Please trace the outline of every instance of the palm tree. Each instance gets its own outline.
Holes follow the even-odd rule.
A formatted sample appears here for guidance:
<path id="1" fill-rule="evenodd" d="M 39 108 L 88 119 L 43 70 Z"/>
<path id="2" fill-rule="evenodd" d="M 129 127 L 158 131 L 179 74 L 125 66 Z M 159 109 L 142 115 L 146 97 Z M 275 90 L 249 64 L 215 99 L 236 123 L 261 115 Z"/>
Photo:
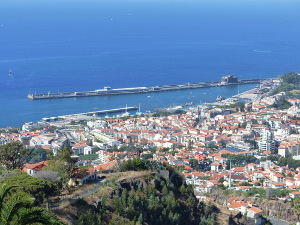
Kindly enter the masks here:
<path id="1" fill-rule="evenodd" d="M 27 193 L 13 190 L 16 186 L 11 186 L 4 183 L 0 189 L 0 225 L 22 225 L 37 224 L 35 225 L 42 224 L 60 224 L 59 222 L 52 218 L 50 214 L 44 208 L 33 207 L 34 198 Z"/>

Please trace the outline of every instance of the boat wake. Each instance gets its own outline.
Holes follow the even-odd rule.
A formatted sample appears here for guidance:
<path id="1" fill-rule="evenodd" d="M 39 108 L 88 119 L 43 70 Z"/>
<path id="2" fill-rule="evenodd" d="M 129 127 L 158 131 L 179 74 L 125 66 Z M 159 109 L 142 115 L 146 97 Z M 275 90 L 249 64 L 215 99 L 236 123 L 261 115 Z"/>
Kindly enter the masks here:
<path id="1" fill-rule="evenodd" d="M 254 52 L 263 53 L 271 53 L 271 51 L 267 50 L 253 50 Z"/>

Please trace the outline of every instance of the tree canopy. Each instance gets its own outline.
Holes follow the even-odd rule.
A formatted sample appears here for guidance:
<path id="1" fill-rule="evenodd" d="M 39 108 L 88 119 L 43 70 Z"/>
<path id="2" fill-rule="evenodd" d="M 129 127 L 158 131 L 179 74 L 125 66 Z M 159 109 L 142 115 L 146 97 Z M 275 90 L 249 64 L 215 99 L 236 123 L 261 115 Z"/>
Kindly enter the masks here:
<path id="1" fill-rule="evenodd" d="M 131 170 L 138 171 L 149 169 L 148 168 L 144 160 L 139 159 L 141 158 L 135 158 L 137 159 L 129 160 L 127 161 L 122 164 L 120 168 L 121 171 L 127 171 Z"/>
<path id="2" fill-rule="evenodd" d="M 74 158 L 72 157 L 73 153 L 72 149 L 66 146 L 63 148 L 59 149 L 55 157 L 58 161 L 58 162 L 63 164 L 64 169 L 69 177 L 71 177 L 74 171 L 76 166 L 75 163 L 77 162 L 77 158 Z"/>
<path id="3" fill-rule="evenodd" d="M 80 167 L 76 166 L 76 163 L 78 159 L 79 158 L 73 157 L 73 150 L 67 147 L 66 147 L 59 149 L 55 157 L 56 160 L 53 160 L 49 161 L 49 165 L 42 170 L 49 171 L 56 171 L 61 179 L 61 184 L 66 185 L 70 178 L 74 177 L 75 176 L 82 176 L 87 173 L 87 168 L 85 167 Z"/>
<path id="4" fill-rule="evenodd" d="M 276 103 L 272 104 L 271 107 L 282 110 L 290 108 L 292 105 L 292 104 L 285 99 L 281 99 Z"/>
<path id="5" fill-rule="evenodd" d="M 222 157 L 229 159 L 233 160 L 232 161 L 232 165 L 235 166 L 245 166 L 247 164 L 252 163 L 256 163 L 257 159 L 257 158 L 252 155 L 247 156 L 243 155 L 227 154 L 222 154 Z"/>
<path id="6" fill-rule="evenodd" d="M 33 164 L 46 160 L 52 159 L 53 157 L 53 152 L 51 150 L 47 150 L 42 148 L 36 148 L 38 149 L 34 149 L 31 153 L 28 159 L 29 163 Z"/>
<path id="7" fill-rule="evenodd" d="M 32 195 L 35 196 L 35 202 L 36 204 L 40 204 L 45 201 L 47 197 L 53 196 L 59 193 L 58 187 L 54 184 L 49 181 L 42 179 L 41 179 L 25 174 L 9 177 L 1 181 L 0 180 L 0 185 L 7 183 L 15 187 L 16 185 L 15 190 L 22 191 Z"/>
<path id="8" fill-rule="evenodd" d="M 288 164 L 289 168 L 293 169 L 297 169 L 295 168 L 300 167 L 300 160 L 294 160 L 293 158 L 289 157 L 285 158 L 280 158 L 278 162 L 278 165 L 281 166 L 287 166 Z"/>
<path id="9" fill-rule="evenodd" d="M 5 165 L 7 169 L 17 169 L 21 168 L 26 161 L 27 159 L 30 155 L 32 151 L 29 149 L 24 147 L 22 143 L 18 141 L 13 141 L 15 142 L 10 142 L 4 145 L 0 146 L 0 162 Z"/>

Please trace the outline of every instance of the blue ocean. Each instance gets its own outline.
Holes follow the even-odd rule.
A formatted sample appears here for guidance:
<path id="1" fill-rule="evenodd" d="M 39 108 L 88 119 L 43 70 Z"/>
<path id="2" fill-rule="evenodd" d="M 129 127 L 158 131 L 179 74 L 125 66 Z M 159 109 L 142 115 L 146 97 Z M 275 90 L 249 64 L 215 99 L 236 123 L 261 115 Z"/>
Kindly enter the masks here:
<path id="1" fill-rule="evenodd" d="M 94 90 L 109 86 L 113 88 L 150 86 L 208 81 L 218 81 L 223 75 L 234 74 L 240 79 L 276 77 L 281 74 L 293 71 L 300 72 L 300 21 L 299 17 L 300 1 L 295 0 L 117 0 L 0 0 L 0 127 L 13 126 L 18 127 L 29 121 L 36 122 L 46 117 L 131 106 L 141 105 L 142 111 L 190 102 L 198 103 L 213 102 L 218 95 L 227 97 L 254 87 L 247 85 L 180 91 L 116 96 L 43 100 L 27 100 L 28 93 L 39 93 Z"/>

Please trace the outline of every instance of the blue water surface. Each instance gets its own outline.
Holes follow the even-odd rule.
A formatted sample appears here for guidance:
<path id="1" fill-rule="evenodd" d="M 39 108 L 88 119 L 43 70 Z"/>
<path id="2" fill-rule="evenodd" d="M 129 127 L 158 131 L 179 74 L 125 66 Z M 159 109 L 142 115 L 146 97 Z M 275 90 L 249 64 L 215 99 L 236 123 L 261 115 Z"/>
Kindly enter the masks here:
<path id="1" fill-rule="evenodd" d="M 31 101 L 26 98 L 28 93 L 38 93 L 93 90 L 109 86 L 113 88 L 161 85 L 220 80 L 221 76 L 235 74 L 241 79 L 274 77 L 291 71 L 300 72 L 300 29 L 299 17 L 300 1 L 296 0 L 134 0 L 42 0 L 0 0 L 0 127 L 9 126 L 19 126 L 28 121 L 37 121 L 44 117 L 54 116 L 89 111 L 95 109 L 107 109 L 127 106 L 137 106 L 140 102 L 142 111 L 151 110 L 155 108 L 188 102 L 193 98 L 195 102 L 213 102 L 217 95 L 229 96 L 252 86 L 246 86 L 182 91 L 141 95 L 132 95 Z M 13 75 L 8 75 L 11 69 Z"/>

